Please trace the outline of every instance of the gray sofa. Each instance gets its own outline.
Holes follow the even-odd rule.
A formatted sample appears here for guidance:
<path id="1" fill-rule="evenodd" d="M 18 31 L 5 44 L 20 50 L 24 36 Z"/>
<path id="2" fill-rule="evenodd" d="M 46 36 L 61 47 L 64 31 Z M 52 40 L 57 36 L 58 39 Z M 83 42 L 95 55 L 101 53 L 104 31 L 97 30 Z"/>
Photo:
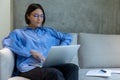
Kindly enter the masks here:
<path id="1" fill-rule="evenodd" d="M 102 69 L 102 68 L 117 69 L 119 70 L 120 68 L 120 35 L 101 34 L 100 34 L 82 33 L 71 33 L 73 36 L 73 41 L 70 45 L 79 44 L 82 46 L 79 49 L 78 54 L 74 56 L 73 61 L 72 59 L 71 63 L 74 63 L 78 65 L 80 69 L 79 70 L 79 80 L 120 80 L 120 74 L 113 74 L 109 77 L 108 78 L 104 77 L 89 77 L 85 75 L 88 70 L 99 68 Z M 5 48 L 4 48 L 0 50 L 0 80 L 31 80 L 22 77 L 18 77 L 20 76 L 10 78 L 11 75 L 13 70 L 14 64 L 14 58 L 13 54 L 9 49 Z"/>

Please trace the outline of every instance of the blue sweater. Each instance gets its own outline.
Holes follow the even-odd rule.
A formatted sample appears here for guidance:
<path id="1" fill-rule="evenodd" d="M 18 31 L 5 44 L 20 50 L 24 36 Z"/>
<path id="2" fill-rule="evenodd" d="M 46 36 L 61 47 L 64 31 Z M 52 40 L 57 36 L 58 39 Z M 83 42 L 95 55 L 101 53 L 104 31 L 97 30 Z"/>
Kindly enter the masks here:
<path id="1" fill-rule="evenodd" d="M 35 64 L 39 62 L 35 59 L 33 57 L 30 52 L 30 50 L 33 50 L 37 52 L 42 53 L 42 55 L 46 58 L 47 55 L 49 50 L 50 50 L 51 46 L 56 46 L 69 45 L 71 43 L 72 37 L 70 34 L 63 33 L 59 32 L 52 28 L 48 27 L 39 27 L 35 29 L 34 29 L 30 27 L 26 27 L 19 29 L 15 29 L 14 31 L 10 32 L 10 34 L 6 37 L 3 39 L 2 43 L 3 47 L 7 47 L 8 48 L 16 54 L 17 54 L 17 59 L 16 64 L 18 71 L 22 72 L 26 72 L 30 70 L 35 68 L 35 66 L 30 66 L 30 64 Z"/>

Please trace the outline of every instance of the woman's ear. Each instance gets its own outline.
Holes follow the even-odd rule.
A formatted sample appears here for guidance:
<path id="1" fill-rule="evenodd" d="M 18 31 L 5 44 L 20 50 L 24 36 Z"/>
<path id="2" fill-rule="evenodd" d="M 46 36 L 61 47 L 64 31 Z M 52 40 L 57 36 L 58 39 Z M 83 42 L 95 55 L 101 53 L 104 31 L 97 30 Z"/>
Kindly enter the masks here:
<path id="1" fill-rule="evenodd" d="M 27 19 L 30 19 L 29 15 L 27 15 Z"/>

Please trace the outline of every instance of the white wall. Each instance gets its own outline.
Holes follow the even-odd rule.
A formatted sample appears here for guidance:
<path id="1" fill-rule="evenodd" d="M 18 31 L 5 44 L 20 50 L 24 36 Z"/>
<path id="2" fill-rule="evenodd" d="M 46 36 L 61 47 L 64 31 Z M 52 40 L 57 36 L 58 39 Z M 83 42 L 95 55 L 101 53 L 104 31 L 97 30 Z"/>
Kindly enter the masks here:
<path id="1" fill-rule="evenodd" d="M 2 48 L 1 42 L 4 37 L 7 36 L 10 31 L 11 26 L 12 24 L 11 23 L 12 17 L 10 16 L 11 14 L 10 10 L 11 12 L 11 0 L 0 0 L 0 48 Z"/>

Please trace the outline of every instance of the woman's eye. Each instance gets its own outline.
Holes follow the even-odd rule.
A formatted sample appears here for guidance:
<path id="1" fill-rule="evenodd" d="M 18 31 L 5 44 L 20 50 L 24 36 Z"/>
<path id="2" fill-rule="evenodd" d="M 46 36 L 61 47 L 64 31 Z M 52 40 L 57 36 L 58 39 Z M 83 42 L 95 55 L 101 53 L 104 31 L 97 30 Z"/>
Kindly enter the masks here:
<path id="1" fill-rule="evenodd" d="M 38 17 L 43 18 L 44 18 L 44 17 L 43 13 L 42 15 L 34 14 L 36 15 L 32 15 L 36 18 L 40 18 Z"/>
<path id="2" fill-rule="evenodd" d="M 34 14 L 34 17 L 38 17 L 40 16 L 36 14 L 35 16 Z"/>

